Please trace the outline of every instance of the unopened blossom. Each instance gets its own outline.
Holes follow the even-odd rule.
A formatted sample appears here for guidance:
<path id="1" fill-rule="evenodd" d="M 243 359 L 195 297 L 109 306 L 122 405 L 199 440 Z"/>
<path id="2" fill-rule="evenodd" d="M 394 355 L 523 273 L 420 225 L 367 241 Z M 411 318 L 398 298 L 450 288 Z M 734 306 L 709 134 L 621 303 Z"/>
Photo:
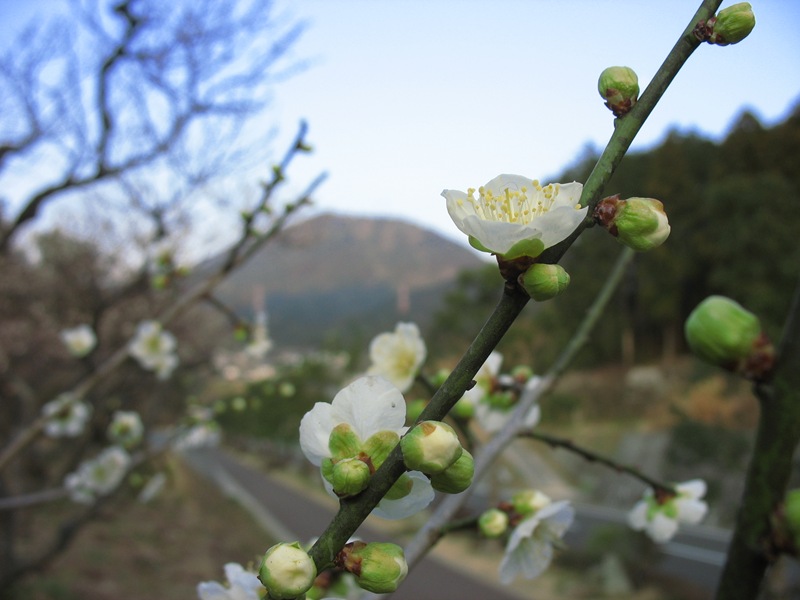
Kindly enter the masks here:
<path id="1" fill-rule="evenodd" d="M 313 465 L 323 467 L 333 458 L 332 443 L 337 451 L 337 458 L 346 457 L 373 450 L 367 447 L 371 442 L 386 456 L 392 448 L 381 448 L 376 444 L 383 437 L 395 446 L 406 431 L 405 423 L 405 401 L 399 390 L 382 377 L 367 376 L 358 379 L 337 393 L 331 403 L 318 402 L 300 421 L 300 443 L 302 451 Z M 420 473 L 412 471 L 404 476 L 409 489 L 395 497 L 382 499 L 373 513 L 384 518 L 399 519 L 407 517 L 420 511 L 432 501 L 434 494 L 428 479 Z M 328 491 L 332 493 L 332 485 L 322 477 Z M 348 451 L 338 449 L 348 447 Z"/>
<path id="2" fill-rule="evenodd" d="M 114 491 L 121 482 L 127 472 L 131 462 L 131 458 L 125 450 L 118 446 L 111 446 L 102 451 L 97 457 L 83 462 L 75 472 L 69 474 L 65 479 L 65 486 L 74 501 L 82 503 L 92 503 L 97 496 L 104 496 Z"/>
<path id="3" fill-rule="evenodd" d="M 411 386 L 424 360 L 427 352 L 425 343 L 421 336 L 417 325 L 413 323 L 398 323 L 393 332 L 385 332 L 378 335 L 371 341 L 369 349 L 371 364 L 367 374 L 381 376 L 389 381 L 402 392 L 406 392 Z"/>
<path id="4" fill-rule="evenodd" d="M 138 413 L 134 411 L 116 411 L 113 416 L 107 430 L 108 437 L 112 442 L 127 448 L 133 447 L 137 445 L 141 442 L 144 431 L 144 425 Z"/>
<path id="5" fill-rule="evenodd" d="M 51 437 L 76 437 L 82 433 L 91 415 L 92 409 L 88 403 L 79 400 L 71 394 L 65 393 L 60 395 L 55 399 L 45 404 L 42 408 L 42 415 L 48 419 L 44 425 L 44 433 Z"/>
<path id="6" fill-rule="evenodd" d="M 179 361 L 175 353 L 177 342 L 172 334 L 163 330 L 161 324 L 156 321 L 144 321 L 137 326 L 137 332 L 129 347 L 129 352 L 139 363 L 145 369 L 154 371 L 161 380 L 169 377 Z"/>
<path id="7" fill-rule="evenodd" d="M 554 544 L 558 543 L 574 519 L 574 509 L 568 501 L 548 502 L 523 519 L 514 529 L 509 538 L 503 558 L 500 565 L 500 579 L 503 584 L 509 584 L 518 576 L 530 579 L 537 577 L 551 564 L 554 551 Z"/>
<path id="8" fill-rule="evenodd" d="M 97 340 L 96 336 L 90 325 L 83 324 L 73 328 L 62 330 L 60 336 L 67 349 L 72 355 L 80 358 L 89 354 L 95 347 Z"/>
<path id="9" fill-rule="evenodd" d="M 503 256 L 507 259 L 515 259 L 523 256 L 536 257 L 545 249 L 554 245 L 568 237 L 586 216 L 587 208 L 579 205 L 582 188 L 580 183 L 554 184 L 542 185 L 536 180 L 521 176 L 504 174 L 493 179 L 477 190 L 471 188 L 466 192 L 445 189 L 442 194 L 446 199 L 448 212 L 457 227 L 468 236 L 471 244 L 478 249 Z"/>
<path id="10" fill-rule="evenodd" d="M 675 485 L 676 496 L 658 499 L 650 487 L 645 493 L 643 499 L 637 503 L 628 515 L 629 524 L 634 530 L 643 531 L 654 541 L 658 543 L 664 543 L 668 541 L 677 533 L 680 523 L 693 524 L 699 523 L 708 511 L 707 503 L 700 499 L 706 494 L 706 483 L 702 480 L 696 479 Z"/>
<path id="11" fill-rule="evenodd" d="M 244 569 L 239 563 L 229 563 L 224 566 L 226 581 L 224 585 L 215 581 L 203 582 L 197 585 L 198 600 L 262 600 L 265 590 L 255 573 Z"/>

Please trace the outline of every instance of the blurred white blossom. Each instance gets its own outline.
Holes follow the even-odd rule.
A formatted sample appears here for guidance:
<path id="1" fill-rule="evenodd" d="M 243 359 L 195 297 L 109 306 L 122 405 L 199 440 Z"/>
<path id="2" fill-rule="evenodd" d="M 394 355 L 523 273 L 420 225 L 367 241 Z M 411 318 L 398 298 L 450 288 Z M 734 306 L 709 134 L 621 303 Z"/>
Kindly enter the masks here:
<path id="1" fill-rule="evenodd" d="M 87 355 L 95 348 L 97 341 L 96 336 L 92 328 L 87 324 L 83 324 L 73 328 L 62 330 L 60 333 L 60 337 L 70 353 L 79 358 Z"/>
<path id="2" fill-rule="evenodd" d="M 642 499 L 634 507 L 629 514 L 628 518 L 630 526 L 637 531 L 645 531 L 649 537 L 658 543 L 664 543 L 668 541 L 677 533 L 680 523 L 693 524 L 699 523 L 707 512 L 708 508 L 706 502 L 700 499 L 706 494 L 706 483 L 702 480 L 696 479 L 675 485 L 676 496 L 658 499 L 650 487 L 646 490 Z"/>
<path id="3" fill-rule="evenodd" d="M 427 350 L 416 323 L 397 323 L 394 332 L 385 332 L 378 335 L 371 341 L 369 349 L 371 364 L 367 374 L 384 377 L 402 392 L 406 392 L 411 387 L 420 367 L 426 358 Z"/>
<path id="4" fill-rule="evenodd" d="M 91 415 L 92 407 L 87 403 L 79 400 L 71 394 L 65 393 L 60 395 L 55 399 L 45 404 L 42 408 L 42 415 L 48 419 L 44 425 L 44 433 L 51 437 L 75 437 L 81 434 Z"/>
<path id="5" fill-rule="evenodd" d="M 83 462 L 76 471 L 67 475 L 64 483 L 73 501 L 89 504 L 93 502 L 97 496 L 104 496 L 114 491 L 123 479 L 131 463 L 131 458 L 125 450 L 118 446 L 111 446 L 102 451 L 97 457 Z"/>
<path id="6" fill-rule="evenodd" d="M 139 363 L 145 369 L 154 371 L 159 379 L 167 379 L 177 366 L 179 361 L 176 352 L 177 342 L 172 334 L 163 330 L 161 324 L 156 321 L 143 321 L 137 327 L 137 331 L 129 347 L 129 352 Z"/>
<path id="7" fill-rule="evenodd" d="M 224 566 L 226 581 L 225 586 L 215 581 L 198 583 L 197 590 L 199 600 L 260 600 L 263 596 L 265 589 L 254 572 L 245 570 L 239 563 L 229 563 Z"/>
<path id="8" fill-rule="evenodd" d="M 150 502 L 160 494 L 166 484 L 167 478 L 163 472 L 158 472 L 149 479 L 136 498 L 139 502 L 144 504 Z"/>
<path id="9" fill-rule="evenodd" d="M 138 413 L 134 411 L 116 411 L 113 416 L 107 430 L 107 434 L 110 441 L 127 448 L 132 448 L 140 443 L 142 439 L 144 431 L 144 425 Z"/>
<path id="10" fill-rule="evenodd" d="M 500 566 L 500 579 L 503 584 L 509 584 L 518 576 L 532 579 L 539 576 L 550 564 L 553 557 L 554 545 L 559 543 L 564 534 L 574 519 L 574 509 L 568 501 L 551 502 L 548 498 L 545 504 L 517 524 L 510 536 Z"/>

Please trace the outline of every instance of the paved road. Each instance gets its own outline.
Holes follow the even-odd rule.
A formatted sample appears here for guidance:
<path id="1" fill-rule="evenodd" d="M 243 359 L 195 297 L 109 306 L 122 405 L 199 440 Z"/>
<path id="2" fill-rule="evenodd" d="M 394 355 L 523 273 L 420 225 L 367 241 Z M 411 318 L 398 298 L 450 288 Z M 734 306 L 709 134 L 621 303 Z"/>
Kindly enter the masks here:
<path id="1" fill-rule="evenodd" d="M 230 491 L 237 487 L 245 492 L 238 497 L 264 525 L 273 530 L 283 528 L 283 535 L 277 535 L 281 539 L 310 540 L 326 528 L 334 514 L 330 507 L 319 503 L 310 496 L 305 496 L 265 473 L 242 464 L 230 455 L 218 449 L 202 449 L 184 453 L 186 460 L 199 471 L 211 477 L 220 476 L 219 483 Z M 415 567 L 413 572 L 392 596 L 392 600 L 520 600 L 522 597 L 505 588 L 472 578 L 429 555 Z M 368 541 L 388 541 L 385 534 L 376 532 L 366 525 L 362 525 L 357 532 L 357 536 Z"/>

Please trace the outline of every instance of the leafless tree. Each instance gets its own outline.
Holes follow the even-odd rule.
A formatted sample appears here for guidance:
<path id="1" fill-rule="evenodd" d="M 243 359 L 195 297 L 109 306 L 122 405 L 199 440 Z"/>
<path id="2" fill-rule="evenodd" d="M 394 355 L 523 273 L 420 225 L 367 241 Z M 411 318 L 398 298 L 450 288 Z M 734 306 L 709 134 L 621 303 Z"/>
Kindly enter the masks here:
<path id="1" fill-rule="evenodd" d="M 278 14 L 271 0 L 160 2 L 153 0 L 126 0 L 111 6 L 101 0 L 75 0 L 68 15 L 53 22 L 30 25 L 0 59 L 0 189 L 7 205 L 0 234 L 0 251 L 7 252 L 14 237 L 52 201 L 100 189 L 104 198 L 128 197 L 131 187 L 142 181 L 160 182 L 156 187 L 182 191 L 181 196 L 248 161 L 264 160 L 265 141 L 251 138 L 246 158 L 243 151 L 241 132 L 269 131 L 262 118 L 275 83 L 301 65 L 288 59 L 289 50 L 303 30 L 303 23 Z M 164 202 L 154 197 L 150 204 L 157 228 L 162 225 Z"/>

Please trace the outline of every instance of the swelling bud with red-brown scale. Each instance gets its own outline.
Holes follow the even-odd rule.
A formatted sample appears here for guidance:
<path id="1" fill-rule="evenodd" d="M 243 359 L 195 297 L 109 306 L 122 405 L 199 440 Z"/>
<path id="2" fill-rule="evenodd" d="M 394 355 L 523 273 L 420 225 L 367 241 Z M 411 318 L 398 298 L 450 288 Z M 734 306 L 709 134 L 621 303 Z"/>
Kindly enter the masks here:
<path id="1" fill-rule="evenodd" d="M 598 80 L 598 92 L 606 101 L 605 105 L 611 110 L 616 117 L 621 117 L 628 113 L 638 100 L 639 91 L 638 78 L 636 74 L 631 68 L 622 66 L 613 66 L 605 69 L 601 74 Z"/>

